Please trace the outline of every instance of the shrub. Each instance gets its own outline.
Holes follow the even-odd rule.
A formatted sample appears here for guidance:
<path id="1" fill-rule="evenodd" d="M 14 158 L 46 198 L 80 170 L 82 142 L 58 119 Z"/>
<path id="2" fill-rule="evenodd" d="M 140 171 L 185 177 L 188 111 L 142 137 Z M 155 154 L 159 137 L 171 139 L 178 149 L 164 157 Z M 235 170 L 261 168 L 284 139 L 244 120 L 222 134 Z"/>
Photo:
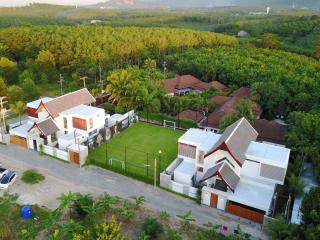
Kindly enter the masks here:
<path id="1" fill-rule="evenodd" d="M 202 197 L 201 193 L 202 194 L 201 188 L 198 188 L 196 194 L 196 203 L 200 205 L 201 205 Z"/>
<path id="2" fill-rule="evenodd" d="M 46 178 L 41 174 L 36 171 L 38 170 L 31 169 L 30 170 L 26 170 L 23 174 L 21 178 L 22 181 L 29 184 L 35 184 L 40 182 L 44 180 Z"/>
<path id="3" fill-rule="evenodd" d="M 41 144 L 40 143 L 39 150 L 39 155 L 44 155 L 45 154 L 44 151 L 44 146 Z"/>
<path id="4" fill-rule="evenodd" d="M 104 102 L 106 103 L 102 103 L 104 104 L 102 105 L 105 110 L 108 110 L 112 112 L 115 112 L 116 106 L 113 104 L 108 102 Z"/>
<path id="5" fill-rule="evenodd" d="M 170 215 L 165 211 L 161 211 L 160 214 L 160 219 L 163 221 L 168 221 L 170 217 Z"/>
<path id="6" fill-rule="evenodd" d="M 173 228 L 168 228 L 166 234 L 166 239 L 169 240 L 182 240 L 182 238 L 181 233 L 177 230 Z"/>
<path id="7" fill-rule="evenodd" d="M 152 218 L 146 218 L 142 224 L 141 227 L 141 231 L 147 235 L 150 236 L 151 239 L 156 239 L 160 232 L 161 233 L 163 229 L 162 227 L 162 224 L 157 221 L 156 219 Z"/>
<path id="8" fill-rule="evenodd" d="M 4 223 L 0 223 L 0 239 L 3 240 L 10 240 L 15 239 L 15 237 L 13 232 L 9 225 Z"/>

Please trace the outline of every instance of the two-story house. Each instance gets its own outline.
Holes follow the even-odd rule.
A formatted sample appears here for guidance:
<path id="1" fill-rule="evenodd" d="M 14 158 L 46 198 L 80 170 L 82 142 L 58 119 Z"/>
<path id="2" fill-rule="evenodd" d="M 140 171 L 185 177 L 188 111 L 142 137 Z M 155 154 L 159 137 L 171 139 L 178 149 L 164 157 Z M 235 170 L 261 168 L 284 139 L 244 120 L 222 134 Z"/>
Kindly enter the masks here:
<path id="1" fill-rule="evenodd" d="M 27 104 L 27 109 L 28 121 L 20 126 L 10 130 L 10 138 L 12 143 L 15 143 L 31 149 L 38 150 L 40 145 L 44 145 L 55 146 L 62 149 L 66 149 L 70 145 L 77 142 L 82 142 L 98 134 L 99 130 L 104 128 L 106 116 L 104 110 L 100 108 L 89 106 L 95 102 L 95 99 L 86 88 L 54 98 L 45 97 Z"/>
<path id="2" fill-rule="evenodd" d="M 173 181 L 189 186 L 202 187 L 202 203 L 209 206 L 220 209 L 256 222 L 262 223 L 265 215 L 269 214 L 273 209 L 273 205 L 275 197 L 275 191 L 277 184 L 283 184 L 287 170 L 290 152 L 290 149 L 275 144 L 258 142 L 256 141 L 258 134 L 246 119 L 242 118 L 226 128 L 222 134 L 218 134 L 197 129 L 190 129 L 179 139 L 178 146 L 178 157 L 182 160 L 173 173 Z"/>

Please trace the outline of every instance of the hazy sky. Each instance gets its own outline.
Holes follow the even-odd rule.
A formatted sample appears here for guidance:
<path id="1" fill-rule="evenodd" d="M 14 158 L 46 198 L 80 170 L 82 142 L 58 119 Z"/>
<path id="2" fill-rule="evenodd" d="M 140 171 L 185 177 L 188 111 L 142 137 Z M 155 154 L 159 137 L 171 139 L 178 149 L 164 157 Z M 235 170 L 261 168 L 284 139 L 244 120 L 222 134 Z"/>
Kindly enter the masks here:
<path id="1" fill-rule="evenodd" d="M 82 5 L 96 3 L 104 1 L 107 1 L 105 0 L 0 0 L 0 6 L 19 6 L 28 4 L 33 2 L 44 3 L 60 4 L 67 5 L 65 4 L 74 5 Z"/>

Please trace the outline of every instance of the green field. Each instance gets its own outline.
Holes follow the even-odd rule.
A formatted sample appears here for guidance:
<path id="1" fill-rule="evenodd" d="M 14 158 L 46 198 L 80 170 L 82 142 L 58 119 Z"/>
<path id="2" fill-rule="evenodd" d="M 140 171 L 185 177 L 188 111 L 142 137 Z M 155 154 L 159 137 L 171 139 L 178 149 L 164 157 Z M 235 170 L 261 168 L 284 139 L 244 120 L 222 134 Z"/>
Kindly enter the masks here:
<path id="1" fill-rule="evenodd" d="M 151 182 L 153 178 L 154 168 L 154 160 L 157 159 L 158 163 L 160 158 L 160 164 L 157 168 L 157 171 L 165 169 L 177 156 L 177 144 L 178 138 L 184 133 L 181 131 L 145 123 L 138 123 L 113 137 L 107 144 L 105 143 L 98 148 L 90 152 L 88 158 L 90 163 L 114 170 L 137 178 Z M 112 159 L 112 166 L 110 161 L 106 161 L 106 155 L 109 160 Z M 122 168 L 122 163 L 126 163 L 126 167 Z M 159 150 L 161 150 L 161 155 L 159 155 Z"/>

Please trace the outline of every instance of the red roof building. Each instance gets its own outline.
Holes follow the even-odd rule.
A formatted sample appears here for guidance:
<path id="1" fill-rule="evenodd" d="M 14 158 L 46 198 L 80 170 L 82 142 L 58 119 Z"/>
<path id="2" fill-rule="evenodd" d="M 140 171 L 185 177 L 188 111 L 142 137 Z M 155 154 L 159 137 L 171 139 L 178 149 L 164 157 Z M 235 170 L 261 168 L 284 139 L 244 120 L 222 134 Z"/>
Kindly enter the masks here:
<path id="1" fill-rule="evenodd" d="M 262 141 L 266 141 L 275 143 L 279 144 L 283 144 L 285 140 L 285 135 L 286 137 L 288 127 L 286 124 L 275 121 L 276 120 L 271 121 L 264 119 L 255 119 L 253 123 L 253 126 L 258 133 L 258 137 L 257 140 Z"/>
<path id="2" fill-rule="evenodd" d="M 164 87 L 168 95 L 183 95 L 187 94 L 191 92 L 201 92 L 207 90 L 211 88 L 216 88 L 220 90 L 225 91 L 228 89 L 225 85 L 217 81 L 209 82 L 211 83 L 204 82 L 191 75 L 178 75 L 174 78 L 166 79 L 162 82 L 163 89 Z"/>

